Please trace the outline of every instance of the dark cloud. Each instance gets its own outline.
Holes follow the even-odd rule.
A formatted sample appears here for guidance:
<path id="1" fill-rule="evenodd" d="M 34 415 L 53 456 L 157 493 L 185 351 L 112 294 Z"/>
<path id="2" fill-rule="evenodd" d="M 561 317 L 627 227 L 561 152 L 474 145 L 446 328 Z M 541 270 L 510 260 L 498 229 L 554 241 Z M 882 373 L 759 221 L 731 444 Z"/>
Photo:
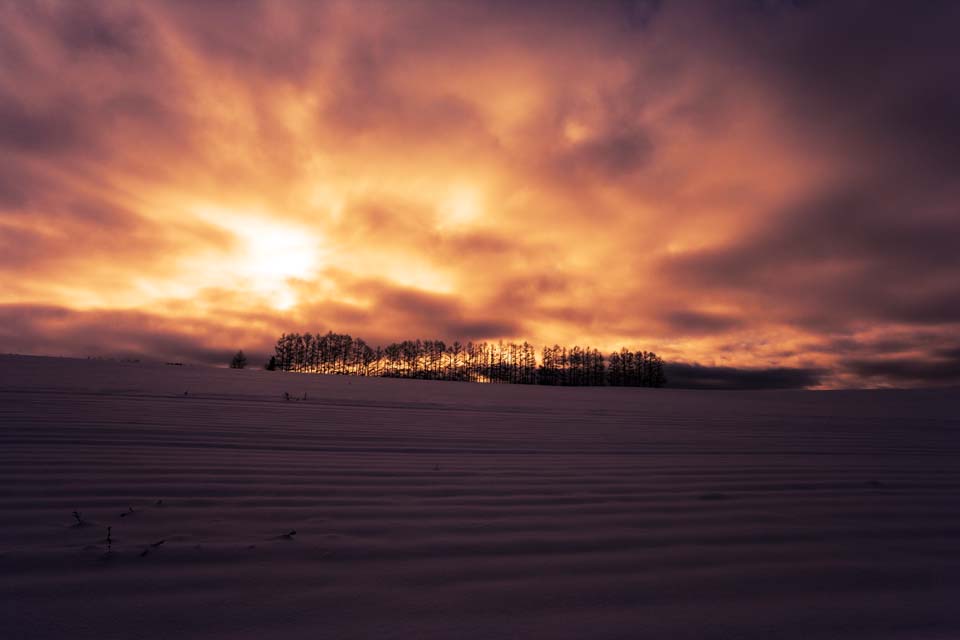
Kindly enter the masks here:
<path id="1" fill-rule="evenodd" d="M 947 347 L 939 347 L 934 350 L 934 354 L 938 357 L 956 361 L 960 361 L 960 346 L 951 346 Z"/>
<path id="2" fill-rule="evenodd" d="M 818 386 L 828 373 L 826 370 L 817 368 L 743 368 L 707 366 L 697 364 L 669 363 L 664 367 L 669 386 L 675 388 L 728 390 L 735 389 L 802 389 Z"/>
<path id="3" fill-rule="evenodd" d="M 174 360 L 210 364 L 224 364 L 235 350 L 229 343 L 219 347 L 211 344 L 207 335 L 186 331 L 183 326 L 195 328 L 206 323 L 195 321 L 185 322 L 137 311 L 77 311 L 60 307 L 36 305 L 0 305 L 0 342 L 6 350 L 14 353 L 104 357 L 134 357 L 153 360 Z M 224 334 L 224 343 L 232 338 L 239 344 L 241 332 L 229 331 Z M 267 344 L 262 341 L 259 345 L 265 352 Z"/>
<path id="4" fill-rule="evenodd" d="M 764 73 L 765 79 L 783 92 L 784 102 L 797 111 L 795 121 L 809 130 L 821 129 L 884 154 L 871 160 L 872 165 L 912 172 L 941 171 L 958 165 L 953 151 L 960 142 L 960 127 L 951 115 L 960 103 L 960 91 L 956 66 L 950 60 L 957 55 L 956 26 L 960 21 L 960 7 L 954 2 L 935 0 L 906 6 L 896 3 L 810 3 L 732 26 L 745 36 L 742 40 L 752 63 Z"/>
<path id="5" fill-rule="evenodd" d="M 841 360 L 839 365 L 842 370 L 872 384 L 884 384 L 898 387 L 905 386 L 960 386 L 960 349 L 955 348 L 942 353 L 941 357 L 931 358 L 921 355 L 910 357 L 876 359 L 866 359 L 854 358 Z"/>
<path id="6" fill-rule="evenodd" d="M 606 133 L 589 139 L 575 145 L 561 154 L 557 161 L 557 169 L 563 174 L 583 172 L 592 173 L 611 179 L 620 179 L 644 167 L 647 163 L 654 151 L 653 143 L 647 134 L 639 129 Z"/>
<path id="7" fill-rule="evenodd" d="M 57 152 L 71 148 L 81 143 L 84 133 L 76 116 L 77 106 L 64 98 L 47 101 L 37 104 L 31 104 L 11 94 L 6 94 L 0 88 L 0 149 L 37 153 Z"/>
<path id="8" fill-rule="evenodd" d="M 287 318 L 277 312 L 265 314 L 238 314 L 228 326 L 214 318 L 181 316 L 169 318 L 163 310 L 102 310 L 80 311 L 58 306 L 21 304 L 0 304 L 0 343 L 5 351 L 28 354 L 117 357 L 134 357 L 156 360 L 177 360 L 194 363 L 225 364 L 238 347 L 258 356 L 269 353 L 279 333 L 264 327 L 264 323 L 283 327 L 283 331 L 323 333 L 329 330 L 340 331 L 362 323 L 366 329 L 352 333 L 374 344 L 414 338 L 456 340 L 489 340 L 518 334 L 517 327 L 498 319 L 485 319 L 464 314 L 455 300 L 392 287 L 369 285 L 370 290 L 376 288 L 374 300 L 377 312 L 372 314 L 348 305 L 323 305 L 308 311 L 309 320 L 301 317 Z M 233 303 L 231 292 L 214 290 L 203 293 L 206 301 L 227 306 Z"/>
<path id="9" fill-rule="evenodd" d="M 667 313 L 664 317 L 665 331 L 672 331 L 678 335 L 691 334 L 716 333 L 725 331 L 739 326 L 743 323 L 740 318 L 727 315 L 686 310 L 678 310 Z"/>
<path id="10" fill-rule="evenodd" d="M 111 14 L 104 10 L 100 3 L 79 1 L 63 3 L 51 18 L 59 40 L 66 47 L 81 53 L 86 52 L 101 53 L 107 55 L 134 56 L 146 41 L 148 24 L 141 20 L 138 15 L 132 12 L 115 11 Z"/>
<path id="11" fill-rule="evenodd" d="M 520 317 L 505 319 L 484 309 L 469 306 L 459 296 L 429 292 L 396 284 L 382 279 L 358 277 L 345 270 L 326 269 L 321 276 L 323 280 L 350 295 L 350 302 L 324 298 L 302 305 L 293 313 L 273 312 L 272 324 L 279 326 L 285 331 L 293 330 L 315 332 L 349 332 L 373 344 L 380 344 L 414 338 L 452 340 L 494 340 L 524 334 Z M 309 298 L 315 285 L 312 281 L 295 282 L 303 298 Z M 286 324 L 278 324 L 278 319 L 286 318 Z M 225 306 L 233 306 L 228 299 Z"/>
<path id="12" fill-rule="evenodd" d="M 500 338 L 524 334 L 519 319 L 492 317 L 484 318 L 487 314 L 468 311 L 457 297 L 428 293 L 416 290 L 393 286 L 380 282 L 368 282 L 360 291 L 372 296 L 373 304 L 379 315 L 377 326 L 383 333 L 385 326 L 395 338 L 409 338 L 411 329 L 421 337 L 436 337 L 448 340 L 479 340 Z"/>
<path id="13" fill-rule="evenodd" d="M 735 296 L 761 301 L 771 313 L 799 326 L 841 330 L 851 322 L 900 322 L 932 324 L 960 322 L 960 252 L 960 225 L 923 207 L 923 201 L 892 193 L 888 184 L 810 199 L 770 214 L 764 226 L 730 245 L 667 257 L 662 264 L 663 274 L 682 285 L 725 290 Z"/>

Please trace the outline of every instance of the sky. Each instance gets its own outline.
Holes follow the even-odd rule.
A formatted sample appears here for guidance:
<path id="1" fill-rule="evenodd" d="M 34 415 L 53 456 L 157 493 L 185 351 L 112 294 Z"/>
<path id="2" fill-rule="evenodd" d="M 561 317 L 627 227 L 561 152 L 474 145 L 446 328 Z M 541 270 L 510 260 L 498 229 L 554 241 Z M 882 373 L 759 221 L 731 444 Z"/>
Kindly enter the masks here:
<path id="1" fill-rule="evenodd" d="M 714 377 L 736 386 L 860 387 L 960 385 L 960 3 L 767 0 L 566 2 L 448 1 L 0 1 L 0 351 L 68 356 L 135 357 L 224 365 L 237 348 L 264 359 L 282 331 L 347 332 L 374 344 L 409 338 L 508 340 L 655 350 L 680 378 Z"/>

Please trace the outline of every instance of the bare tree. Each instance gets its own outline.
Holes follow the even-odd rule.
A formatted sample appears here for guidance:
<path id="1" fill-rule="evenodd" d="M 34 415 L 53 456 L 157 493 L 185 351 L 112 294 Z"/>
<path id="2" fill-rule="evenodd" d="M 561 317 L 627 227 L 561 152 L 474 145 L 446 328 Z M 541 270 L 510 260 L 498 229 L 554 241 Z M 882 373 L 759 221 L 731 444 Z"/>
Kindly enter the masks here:
<path id="1" fill-rule="evenodd" d="M 576 386 L 665 386 L 666 380 L 662 359 L 653 352 L 622 349 L 605 358 L 596 348 L 575 345 L 569 348 L 557 344 L 543 347 L 539 363 L 535 348 L 527 342 L 469 342 L 465 345 L 458 341 L 448 344 L 441 340 L 407 340 L 382 347 L 371 347 L 362 339 L 330 331 L 324 335 L 305 333 L 282 334 L 276 343 L 275 352 L 264 368 L 274 370 L 345 375 L 400 377 L 439 380 L 459 380 L 476 382 Z M 241 350 L 231 360 L 231 367 L 242 368 L 248 363 Z"/>
<path id="2" fill-rule="evenodd" d="M 230 368 L 237 369 L 242 369 L 246 367 L 248 361 L 242 350 L 238 350 L 231 360 L 230 364 Z"/>

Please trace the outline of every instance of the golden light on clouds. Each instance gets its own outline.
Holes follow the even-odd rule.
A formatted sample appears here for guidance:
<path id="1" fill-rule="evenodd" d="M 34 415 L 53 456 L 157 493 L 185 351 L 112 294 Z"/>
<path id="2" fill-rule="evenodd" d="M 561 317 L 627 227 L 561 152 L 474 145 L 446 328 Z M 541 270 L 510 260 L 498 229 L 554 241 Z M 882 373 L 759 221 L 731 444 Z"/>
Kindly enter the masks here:
<path id="1" fill-rule="evenodd" d="M 463 185 L 456 185 L 448 189 L 448 193 L 441 203 L 439 209 L 439 220 L 437 224 L 438 230 L 468 226 L 481 220 L 483 213 L 483 203 L 476 189 Z"/>
<path id="2" fill-rule="evenodd" d="M 121 333 L 128 353 L 160 343 L 171 358 L 217 361 L 238 347 L 263 354 L 281 331 L 344 331 L 378 342 L 404 338 L 509 339 L 654 349 L 673 362 L 794 369 L 826 384 L 856 380 L 886 384 L 886 360 L 923 351 L 931 363 L 950 362 L 951 334 L 957 327 L 957 266 L 949 131 L 928 131 L 951 120 L 911 111 L 917 105 L 952 104 L 933 53 L 944 35 L 931 25 L 929 77 L 913 80 L 918 97 L 905 102 L 896 78 L 859 62 L 866 58 L 829 25 L 854 19 L 842 8 L 678 3 L 258 2 L 239 3 L 65 2 L 0 4 L 0 275 L 4 350 L 109 354 Z M 849 90 L 869 70 L 877 101 Z M 831 48 L 845 65 L 802 65 Z M 798 43 L 803 28 L 820 35 Z"/>
<path id="3" fill-rule="evenodd" d="M 199 219 L 219 227 L 238 239 L 227 255 L 213 255 L 205 263 L 195 263 L 190 267 L 197 281 L 198 289 L 209 287 L 230 288 L 248 293 L 256 297 L 260 303 L 281 311 L 294 307 L 299 302 L 295 291 L 289 284 L 290 279 L 313 279 L 323 266 L 322 258 L 323 252 L 321 241 L 311 229 L 280 220 L 280 216 L 264 211 L 245 211 L 233 209 L 221 209 L 214 206 L 203 206 L 193 210 Z"/>

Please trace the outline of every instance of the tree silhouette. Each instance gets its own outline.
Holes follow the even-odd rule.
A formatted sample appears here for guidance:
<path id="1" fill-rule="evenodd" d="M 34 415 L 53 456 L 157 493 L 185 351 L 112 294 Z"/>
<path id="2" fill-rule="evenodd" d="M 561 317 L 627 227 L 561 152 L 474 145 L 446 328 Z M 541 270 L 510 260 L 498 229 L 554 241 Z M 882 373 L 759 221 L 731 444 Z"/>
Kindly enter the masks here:
<path id="1" fill-rule="evenodd" d="M 666 384 L 662 358 L 652 352 L 623 349 L 604 358 L 598 349 L 576 345 L 569 348 L 559 345 L 544 347 L 538 364 L 535 348 L 527 342 L 467 343 L 456 341 L 449 345 L 441 340 L 407 340 L 382 347 L 371 347 L 362 339 L 330 331 L 326 334 L 282 334 L 275 345 L 275 353 L 264 367 L 268 370 L 366 376 L 397 377 L 436 380 L 571 386 L 633 386 L 660 387 Z M 247 361 L 241 350 L 237 352 L 230 367 L 244 368 Z"/>
<path id="2" fill-rule="evenodd" d="M 230 363 L 230 368 L 237 369 L 242 369 L 246 367 L 247 363 L 247 359 L 242 350 L 238 350 L 238 351 L 233 357 Z"/>

